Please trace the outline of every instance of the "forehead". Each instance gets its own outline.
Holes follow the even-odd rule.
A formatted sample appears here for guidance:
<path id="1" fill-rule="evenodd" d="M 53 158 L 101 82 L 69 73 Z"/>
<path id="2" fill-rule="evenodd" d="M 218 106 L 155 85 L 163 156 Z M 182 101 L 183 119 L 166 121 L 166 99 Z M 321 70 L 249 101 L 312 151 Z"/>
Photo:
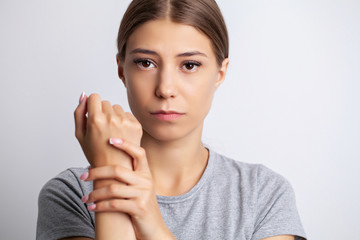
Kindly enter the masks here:
<path id="1" fill-rule="evenodd" d="M 210 39 L 205 35 L 192 26 L 183 24 L 175 23 L 169 20 L 153 20 L 140 25 L 130 36 L 127 42 L 126 53 L 127 53 L 136 48 L 143 48 L 153 50 L 161 54 L 168 55 L 174 55 L 188 51 L 199 51 L 204 53 L 208 56 L 214 58 L 215 56 L 213 52 Z"/>

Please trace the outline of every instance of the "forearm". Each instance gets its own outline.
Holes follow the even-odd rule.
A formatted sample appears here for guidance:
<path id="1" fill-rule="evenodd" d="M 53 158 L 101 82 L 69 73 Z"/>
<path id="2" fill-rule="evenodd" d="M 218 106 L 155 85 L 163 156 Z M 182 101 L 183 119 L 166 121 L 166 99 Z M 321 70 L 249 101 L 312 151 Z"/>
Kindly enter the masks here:
<path id="1" fill-rule="evenodd" d="M 118 212 L 99 212 L 95 214 L 95 240 L 117 240 L 121 239 L 128 240 L 136 240 L 135 233 L 131 221 L 129 214 Z M 94 183 L 94 189 L 96 189 L 113 184 L 124 184 L 114 180 L 95 180 Z M 119 164 L 130 169 L 132 169 L 131 159 L 127 157 L 120 160 Z"/>
<path id="2" fill-rule="evenodd" d="M 96 213 L 95 240 L 110 240 L 129 239 L 134 240 L 136 239 L 133 228 L 128 215 L 121 213 L 114 213 L 111 212 L 107 213 Z"/>

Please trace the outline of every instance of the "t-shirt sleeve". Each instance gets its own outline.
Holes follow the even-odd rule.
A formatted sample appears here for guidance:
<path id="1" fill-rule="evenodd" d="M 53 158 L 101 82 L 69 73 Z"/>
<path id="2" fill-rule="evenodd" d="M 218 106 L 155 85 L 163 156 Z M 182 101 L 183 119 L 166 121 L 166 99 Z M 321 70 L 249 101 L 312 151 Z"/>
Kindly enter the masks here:
<path id="1" fill-rule="evenodd" d="M 306 238 L 305 234 L 296 206 L 295 194 L 291 185 L 285 178 L 262 165 L 259 165 L 257 176 L 257 189 L 256 220 L 254 227 L 254 233 L 251 240 L 257 240 L 278 235 L 294 235 L 296 240 L 305 240 Z"/>
<path id="2" fill-rule="evenodd" d="M 40 192 L 38 200 L 38 213 L 36 239 L 39 240 L 50 240 L 71 237 L 85 237 L 94 238 L 94 223 L 88 210 L 86 204 L 82 203 L 81 199 L 84 194 L 83 190 L 80 185 L 79 180 L 72 171 L 68 169 L 46 183 Z"/>

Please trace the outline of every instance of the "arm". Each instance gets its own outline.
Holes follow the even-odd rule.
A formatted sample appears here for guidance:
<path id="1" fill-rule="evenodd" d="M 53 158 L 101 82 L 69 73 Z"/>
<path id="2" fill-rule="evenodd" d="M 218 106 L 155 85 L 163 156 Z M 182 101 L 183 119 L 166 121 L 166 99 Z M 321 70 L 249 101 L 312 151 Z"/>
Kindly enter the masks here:
<path id="1" fill-rule="evenodd" d="M 154 184 L 147 160 L 145 150 L 139 146 L 128 141 L 116 138 L 111 138 L 110 141 L 113 146 L 127 153 L 132 157 L 134 164 L 134 170 L 129 170 L 120 166 L 107 166 L 90 169 L 88 176 L 84 181 L 92 181 L 98 179 L 114 179 L 126 183 L 126 185 L 115 185 L 95 190 L 89 194 L 89 198 L 87 203 L 95 202 L 96 204 L 90 205 L 91 210 L 97 212 L 123 212 L 127 213 L 131 216 L 137 239 L 150 240 L 172 240 L 176 238 L 167 227 L 161 214 L 158 204 L 155 191 Z"/>
<path id="2" fill-rule="evenodd" d="M 106 101 L 101 102 L 100 96 L 93 94 L 88 98 L 83 93 L 79 104 L 75 112 L 76 136 L 89 162 L 92 167 L 98 167 L 110 165 L 120 165 L 128 169 L 132 169 L 132 159 L 126 154 L 113 148 L 108 144 L 108 140 L 111 134 L 117 136 L 130 138 L 135 142 L 140 143 L 141 133 L 136 132 L 136 136 L 129 136 L 133 131 L 131 124 L 123 126 L 125 119 L 118 116 L 125 113 L 118 104 L 115 109 Z M 104 212 L 95 214 L 95 239 L 99 240 L 126 239 L 136 239 L 131 220 L 128 214 L 121 212 Z M 105 180 L 102 179 L 94 181 L 94 190 L 114 184 L 124 184 L 114 180 Z M 85 116 L 88 112 L 88 117 Z"/>
<path id="3" fill-rule="evenodd" d="M 95 214 L 95 240 L 113 240 L 124 239 L 128 240 L 132 239 L 136 239 L 131 220 L 128 214 L 120 212 L 100 212 Z M 99 188 L 113 184 L 118 184 L 122 185 L 122 183 L 119 183 L 115 180 L 98 180 L 94 182 L 94 189 L 99 189 Z"/>
<path id="4" fill-rule="evenodd" d="M 92 168 L 79 179 L 86 181 L 94 181 L 94 190 L 82 199 L 85 204 L 94 203 L 88 206 L 89 210 L 94 211 L 96 216 L 95 235 L 95 240 L 124 239 L 137 239 L 156 240 L 175 239 L 173 235 L 164 222 L 157 202 L 154 184 L 148 164 L 145 150 L 140 145 L 142 133 L 142 126 L 131 113 L 125 113 L 119 105 L 111 106 L 109 102 L 101 101 L 99 95 L 91 95 L 87 102 L 88 117 L 86 118 L 86 110 L 83 101 L 77 109 L 84 109 L 75 113 L 77 125 L 77 131 L 76 135 Z M 131 215 L 131 221 L 126 222 L 124 218 L 119 218 L 125 214 Z"/>

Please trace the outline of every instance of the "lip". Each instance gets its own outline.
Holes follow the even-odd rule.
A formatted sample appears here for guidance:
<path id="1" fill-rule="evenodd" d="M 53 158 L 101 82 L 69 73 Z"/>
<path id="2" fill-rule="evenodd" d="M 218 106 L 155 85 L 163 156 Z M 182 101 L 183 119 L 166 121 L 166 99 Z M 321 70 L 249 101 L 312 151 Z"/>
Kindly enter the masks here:
<path id="1" fill-rule="evenodd" d="M 185 114 L 183 113 L 182 113 L 174 111 L 170 111 L 158 110 L 160 111 L 151 112 L 151 116 L 152 115 L 161 120 L 166 121 L 170 121 L 175 120 L 183 116 Z"/>

